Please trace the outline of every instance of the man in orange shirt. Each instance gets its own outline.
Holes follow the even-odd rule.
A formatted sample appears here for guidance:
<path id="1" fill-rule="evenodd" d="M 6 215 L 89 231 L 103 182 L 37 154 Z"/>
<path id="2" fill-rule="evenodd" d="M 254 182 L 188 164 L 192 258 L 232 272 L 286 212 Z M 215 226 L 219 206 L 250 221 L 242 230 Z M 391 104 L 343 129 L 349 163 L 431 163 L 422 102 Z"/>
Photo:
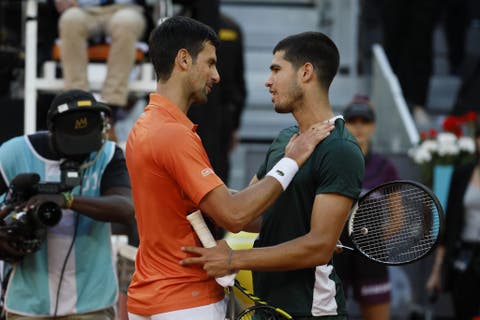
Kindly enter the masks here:
<path id="1" fill-rule="evenodd" d="M 150 36 L 150 55 L 158 80 L 156 92 L 151 94 L 149 104 L 130 132 L 126 148 L 127 167 L 130 175 L 140 241 L 134 273 L 128 292 L 128 311 L 130 320 L 165 320 L 182 319 L 223 320 L 226 312 L 223 289 L 202 268 L 185 268 L 178 263 L 188 255 L 180 250 L 185 246 L 201 245 L 185 216 L 199 208 L 220 226 L 237 233 L 263 212 L 286 188 L 298 169 L 307 159 L 318 143 L 329 134 L 335 125 L 328 123 L 320 123 L 312 126 L 300 135 L 294 135 L 285 149 L 285 155 L 266 176 L 257 183 L 233 195 L 213 171 L 200 139 L 195 132 L 196 126 L 187 118 L 186 113 L 192 103 L 205 103 L 212 88 L 220 79 L 216 66 L 216 51 L 219 41 L 214 31 L 209 27 L 192 19 L 178 16 L 170 18 L 157 27 Z"/>

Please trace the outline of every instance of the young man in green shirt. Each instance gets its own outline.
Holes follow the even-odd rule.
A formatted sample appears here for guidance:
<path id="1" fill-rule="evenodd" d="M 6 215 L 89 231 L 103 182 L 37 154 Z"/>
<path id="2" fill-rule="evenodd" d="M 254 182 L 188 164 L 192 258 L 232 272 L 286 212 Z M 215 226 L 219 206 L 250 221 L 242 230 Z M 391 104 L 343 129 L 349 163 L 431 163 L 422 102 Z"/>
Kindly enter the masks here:
<path id="1" fill-rule="evenodd" d="M 283 156 L 285 148 L 292 135 L 304 133 L 312 123 L 326 121 L 335 122 L 335 128 L 316 148 L 304 165 L 297 173 L 285 191 L 263 215 L 261 221 L 253 221 L 245 231 L 261 231 L 253 249 L 234 251 L 232 255 L 225 241 L 220 241 L 217 247 L 210 249 L 188 247 L 183 250 L 200 256 L 183 259 L 182 265 L 201 264 L 210 276 L 222 276 L 235 270 L 246 269 L 253 270 L 254 288 L 255 294 L 277 307 L 284 309 L 296 319 L 346 319 L 345 303 L 341 284 L 333 269 L 331 262 L 337 243 L 352 204 L 359 194 L 364 172 L 364 162 L 362 153 L 355 140 L 347 129 L 341 116 L 335 117 L 330 106 L 328 91 L 339 65 L 339 53 L 333 41 L 320 32 L 307 32 L 284 38 L 274 49 L 270 75 L 265 84 L 271 94 L 275 111 L 281 113 L 292 113 L 297 122 L 295 126 L 282 130 L 270 147 L 265 159 L 252 183 L 264 177 Z"/>

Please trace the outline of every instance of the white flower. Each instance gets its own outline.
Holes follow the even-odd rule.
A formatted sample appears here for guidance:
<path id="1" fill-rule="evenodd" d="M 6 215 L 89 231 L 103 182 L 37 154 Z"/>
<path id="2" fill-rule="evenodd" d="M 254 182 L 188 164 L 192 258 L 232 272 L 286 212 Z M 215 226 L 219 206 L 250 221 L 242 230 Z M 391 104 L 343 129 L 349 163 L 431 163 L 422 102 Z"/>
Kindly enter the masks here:
<path id="1" fill-rule="evenodd" d="M 435 140 L 426 139 L 420 146 L 420 148 L 421 148 L 428 152 L 433 153 L 431 152 L 436 152 L 438 149 L 438 142 Z"/>
<path id="2" fill-rule="evenodd" d="M 420 164 L 426 163 L 432 160 L 432 156 L 428 149 L 427 148 L 423 148 L 420 146 L 409 151 L 410 156 L 412 157 L 415 163 Z"/>
<path id="3" fill-rule="evenodd" d="M 436 139 L 427 139 L 417 146 L 409 150 L 409 156 L 413 159 L 415 163 L 422 165 L 434 165 L 437 163 L 455 163 L 458 157 L 463 155 L 460 153 L 474 154 L 476 146 L 474 140 L 470 137 L 464 137 L 458 138 L 452 133 L 448 132 L 444 132 L 438 134 Z"/>
<path id="4" fill-rule="evenodd" d="M 463 136 L 464 137 L 460 137 L 458 141 L 458 144 L 460 151 L 468 152 L 473 154 L 475 151 L 475 142 L 471 137 Z"/>
<path id="5" fill-rule="evenodd" d="M 453 145 L 457 142 L 457 138 L 453 133 L 447 132 L 441 132 L 443 133 L 439 133 L 437 137 L 437 140 L 440 145 L 448 144 L 449 145 Z"/>
<path id="6" fill-rule="evenodd" d="M 458 146 L 459 145 L 448 143 L 439 143 L 437 152 L 439 156 L 446 156 L 455 155 L 459 154 L 460 150 Z"/>

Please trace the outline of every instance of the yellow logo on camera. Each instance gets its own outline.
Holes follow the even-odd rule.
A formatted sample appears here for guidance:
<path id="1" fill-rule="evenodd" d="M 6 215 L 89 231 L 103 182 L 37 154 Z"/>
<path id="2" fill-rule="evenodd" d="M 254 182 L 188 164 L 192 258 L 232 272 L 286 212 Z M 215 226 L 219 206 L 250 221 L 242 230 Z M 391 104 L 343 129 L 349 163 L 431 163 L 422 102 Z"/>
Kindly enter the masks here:
<path id="1" fill-rule="evenodd" d="M 84 118 L 80 118 L 75 121 L 75 126 L 74 128 L 75 130 L 82 129 L 88 126 L 88 121 L 86 117 L 82 117 Z"/>

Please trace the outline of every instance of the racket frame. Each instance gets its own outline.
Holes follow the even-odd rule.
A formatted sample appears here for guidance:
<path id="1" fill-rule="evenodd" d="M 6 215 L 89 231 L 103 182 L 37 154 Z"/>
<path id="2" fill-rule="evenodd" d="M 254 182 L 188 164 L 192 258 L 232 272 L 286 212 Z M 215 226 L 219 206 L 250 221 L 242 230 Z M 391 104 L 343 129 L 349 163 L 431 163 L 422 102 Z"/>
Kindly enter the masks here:
<path id="1" fill-rule="evenodd" d="M 368 191 L 356 201 L 350 212 L 348 220 L 348 235 L 353 244 L 354 250 L 363 256 L 372 261 L 386 265 L 394 266 L 410 264 L 425 257 L 435 249 L 439 242 L 444 232 L 444 212 L 439 200 L 432 190 L 431 190 L 423 184 L 416 181 L 408 180 L 393 180 L 376 186 Z M 437 210 L 439 227 L 437 237 L 435 241 L 425 253 L 411 260 L 399 262 L 387 262 L 376 259 L 370 256 L 360 249 L 354 238 L 352 236 L 354 219 L 362 201 L 367 198 L 373 193 L 374 193 L 391 185 L 411 185 L 424 191 L 433 201 Z"/>

